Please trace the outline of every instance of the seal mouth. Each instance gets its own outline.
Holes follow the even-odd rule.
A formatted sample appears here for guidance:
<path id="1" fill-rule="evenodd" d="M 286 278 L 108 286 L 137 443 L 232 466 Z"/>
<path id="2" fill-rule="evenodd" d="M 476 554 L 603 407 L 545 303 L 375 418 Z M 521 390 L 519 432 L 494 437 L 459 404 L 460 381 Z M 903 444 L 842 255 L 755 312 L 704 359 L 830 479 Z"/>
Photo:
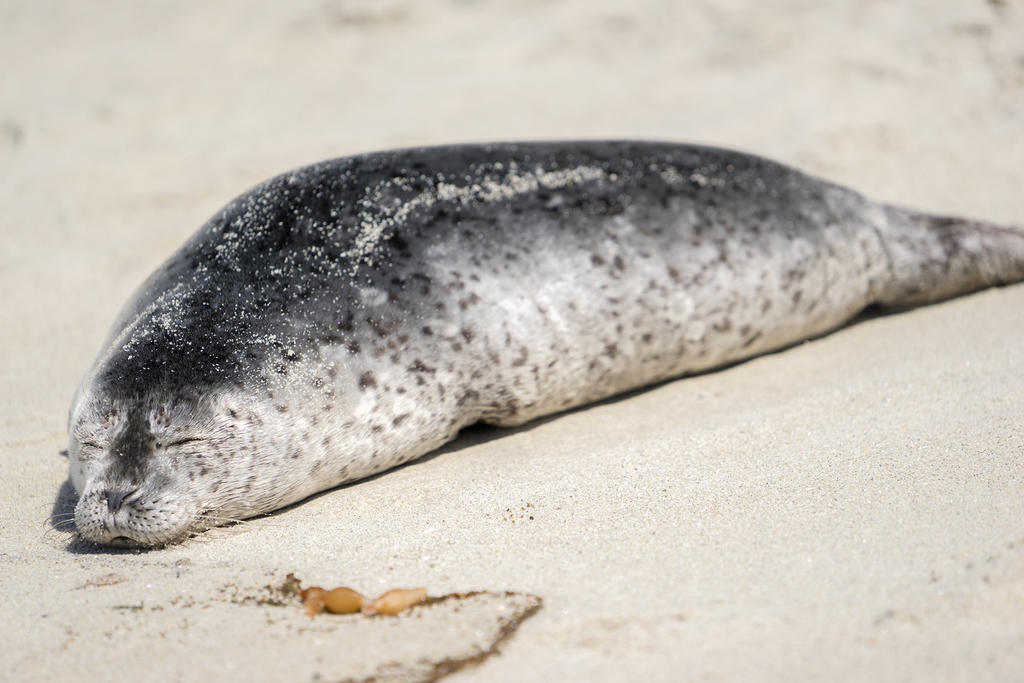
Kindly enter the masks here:
<path id="1" fill-rule="evenodd" d="M 143 544 L 127 536 L 117 536 L 105 542 L 106 545 L 125 548 L 140 548 L 145 546 Z"/>

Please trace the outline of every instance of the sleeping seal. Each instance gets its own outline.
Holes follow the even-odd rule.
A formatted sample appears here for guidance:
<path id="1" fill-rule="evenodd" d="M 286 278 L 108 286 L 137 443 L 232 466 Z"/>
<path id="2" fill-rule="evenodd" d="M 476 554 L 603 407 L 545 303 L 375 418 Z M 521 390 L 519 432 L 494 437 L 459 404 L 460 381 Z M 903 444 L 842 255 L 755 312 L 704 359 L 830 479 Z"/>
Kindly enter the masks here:
<path id="1" fill-rule="evenodd" d="M 74 518 L 80 536 L 97 543 L 152 546 L 170 543 L 217 523 L 271 511 L 322 490 L 384 470 L 434 450 L 472 422 L 513 425 L 638 387 L 747 358 L 838 327 L 870 304 L 906 307 L 1024 278 L 1024 232 L 973 221 L 935 217 L 872 202 L 857 193 L 757 157 L 708 147 L 634 142 L 577 142 L 454 146 L 373 153 L 318 163 L 268 180 L 225 206 L 145 282 L 119 315 L 69 409 L 70 477 L 80 495 Z"/>

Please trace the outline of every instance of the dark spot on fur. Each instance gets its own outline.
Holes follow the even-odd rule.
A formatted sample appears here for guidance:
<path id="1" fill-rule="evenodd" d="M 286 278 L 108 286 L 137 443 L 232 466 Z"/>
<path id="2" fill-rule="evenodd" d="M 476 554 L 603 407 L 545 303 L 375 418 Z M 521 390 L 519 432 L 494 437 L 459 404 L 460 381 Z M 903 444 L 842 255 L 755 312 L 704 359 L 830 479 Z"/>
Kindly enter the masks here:
<path id="1" fill-rule="evenodd" d="M 400 233 L 396 232 L 390 237 L 388 241 L 392 247 L 394 247 L 397 251 L 408 254 L 409 250 L 409 245 L 401 235 Z"/>
<path id="2" fill-rule="evenodd" d="M 593 265 L 598 267 L 603 265 L 607 262 L 600 255 L 596 254 L 591 254 L 591 261 Z"/>
<path id="3" fill-rule="evenodd" d="M 409 417 L 409 413 L 404 413 L 397 415 L 392 421 L 392 426 L 397 427 Z"/>
<path id="4" fill-rule="evenodd" d="M 357 341 L 353 339 L 348 341 L 346 345 L 347 350 L 352 354 L 356 354 L 360 353 L 361 349 L 360 345 Z"/>
<path id="5" fill-rule="evenodd" d="M 529 358 L 529 352 L 527 347 L 523 346 L 520 351 L 520 355 L 512 361 L 511 366 L 514 367 L 520 367 L 526 364 Z"/>
<path id="6" fill-rule="evenodd" d="M 598 201 L 600 205 L 600 212 L 606 216 L 614 216 L 622 214 L 625 210 L 623 205 L 615 199 L 610 197 L 600 197 Z"/>
<path id="7" fill-rule="evenodd" d="M 371 372 L 367 371 L 362 374 L 359 379 L 358 382 L 360 389 L 366 389 L 371 387 L 378 386 L 374 374 Z"/>
<path id="8" fill-rule="evenodd" d="M 459 306 L 461 310 L 465 310 L 471 305 L 478 303 L 480 299 L 476 293 L 470 293 L 468 297 L 464 298 L 459 301 Z"/>
<path id="9" fill-rule="evenodd" d="M 419 359 L 415 359 L 408 369 L 413 372 L 423 372 L 433 374 L 437 371 L 435 368 L 428 366 Z"/>
<path id="10" fill-rule="evenodd" d="M 279 405 L 275 405 L 275 409 L 279 412 L 284 413 L 288 411 L 287 406 L 282 404 L 277 404 Z"/>

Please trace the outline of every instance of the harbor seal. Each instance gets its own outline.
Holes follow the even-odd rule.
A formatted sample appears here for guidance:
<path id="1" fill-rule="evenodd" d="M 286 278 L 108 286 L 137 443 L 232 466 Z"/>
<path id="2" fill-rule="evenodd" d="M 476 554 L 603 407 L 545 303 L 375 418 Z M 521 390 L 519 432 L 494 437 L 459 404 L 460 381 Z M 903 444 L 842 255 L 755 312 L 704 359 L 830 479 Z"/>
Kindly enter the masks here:
<path id="1" fill-rule="evenodd" d="M 391 468 L 435 449 L 475 422 L 512 426 L 648 384 L 748 358 L 834 329 L 870 305 L 906 307 L 1024 278 L 1024 232 L 974 221 L 937 217 L 872 202 L 859 194 L 762 158 L 709 147 L 637 142 L 571 142 L 449 146 L 365 154 L 319 163 L 278 176 L 243 194 L 217 213 L 145 282 L 121 312 L 76 393 L 69 413 L 70 477 L 80 496 L 74 515 L 80 537 L 102 544 L 154 546 L 175 542 L 215 524 L 271 511 L 331 487 Z"/>

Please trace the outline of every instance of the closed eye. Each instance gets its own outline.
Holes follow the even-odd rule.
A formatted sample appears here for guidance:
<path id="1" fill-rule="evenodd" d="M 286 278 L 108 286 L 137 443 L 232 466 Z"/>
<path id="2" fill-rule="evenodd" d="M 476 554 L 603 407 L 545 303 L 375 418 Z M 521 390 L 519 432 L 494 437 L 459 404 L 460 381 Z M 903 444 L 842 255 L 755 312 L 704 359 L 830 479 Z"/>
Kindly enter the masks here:
<path id="1" fill-rule="evenodd" d="M 78 439 L 78 457 L 81 461 L 94 460 L 101 456 L 103 451 L 103 447 L 97 443 L 92 441 Z"/>
<path id="2" fill-rule="evenodd" d="M 198 437 L 187 437 L 163 444 L 157 442 L 157 447 L 171 447 L 178 446 L 197 441 L 201 441 L 202 439 Z"/>

